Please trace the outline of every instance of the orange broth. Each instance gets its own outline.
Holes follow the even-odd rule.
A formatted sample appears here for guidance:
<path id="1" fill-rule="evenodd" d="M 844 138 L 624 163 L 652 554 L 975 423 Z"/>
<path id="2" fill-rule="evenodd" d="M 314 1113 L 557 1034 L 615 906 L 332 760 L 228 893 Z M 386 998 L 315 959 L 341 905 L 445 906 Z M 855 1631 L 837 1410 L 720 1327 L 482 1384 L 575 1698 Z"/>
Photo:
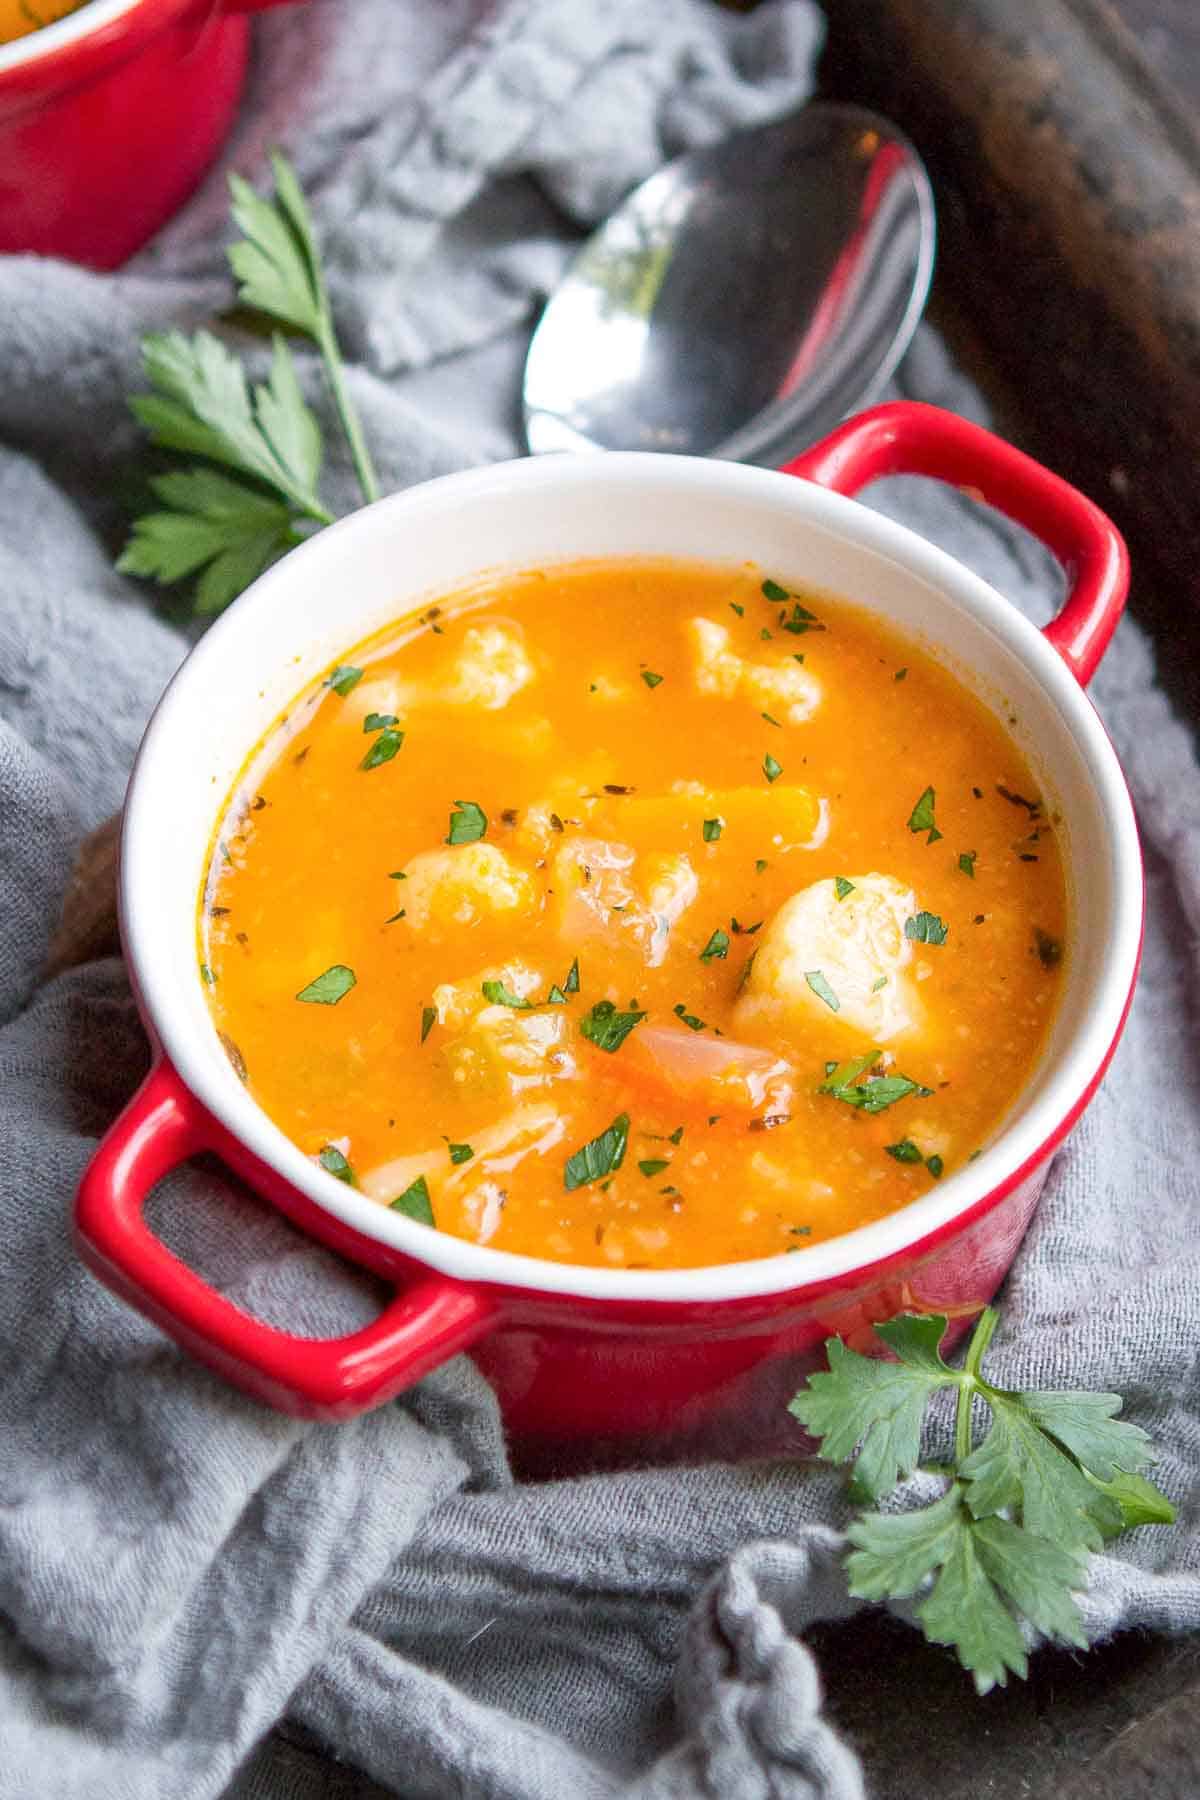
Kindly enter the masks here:
<path id="1" fill-rule="evenodd" d="M 257 751 L 219 827 L 200 908 L 201 977 L 230 1058 L 265 1111 L 303 1151 L 377 1201 L 473 1241 L 556 1260 L 632 1268 L 697 1266 L 771 1255 L 839 1234 L 903 1207 L 976 1153 L 1011 1109 L 1038 1059 L 1059 994 L 1067 904 L 1054 828 L 1023 760 L 999 719 L 931 656 L 847 604 L 779 586 L 763 569 L 649 561 L 569 566 L 508 577 L 429 607 L 357 649 L 302 695 Z"/>

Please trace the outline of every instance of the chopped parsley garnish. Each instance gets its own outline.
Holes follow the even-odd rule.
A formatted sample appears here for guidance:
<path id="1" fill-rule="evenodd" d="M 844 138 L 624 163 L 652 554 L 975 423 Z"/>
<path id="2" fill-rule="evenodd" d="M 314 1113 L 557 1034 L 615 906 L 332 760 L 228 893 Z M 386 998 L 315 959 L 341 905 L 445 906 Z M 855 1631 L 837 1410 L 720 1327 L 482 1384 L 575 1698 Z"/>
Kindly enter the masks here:
<path id="1" fill-rule="evenodd" d="M 668 1135 L 667 1141 L 676 1146 L 681 1143 L 684 1133 L 684 1127 L 681 1125 Z"/>
<path id="2" fill-rule="evenodd" d="M 774 580 L 768 578 L 761 583 L 761 592 L 766 599 L 775 603 L 781 603 L 791 598 L 789 591 Z"/>
<path id="3" fill-rule="evenodd" d="M 1041 800 L 1030 800 L 1009 789 L 1003 784 L 997 783 L 995 791 L 1004 799 L 1010 803 L 1027 811 L 1031 818 L 1035 818 L 1042 812 Z"/>
<path id="4" fill-rule="evenodd" d="M 712 933 L 705 947 L 700 953 L 700 960 L 705 963 L 709 962 L 715 958 L 722 959 L 726 958 L 730 942 L 729 934 L 717 927 Z"/>
<path id="5" fill-rule="evenodd" d="M 426 1040 L 437 1016 L 436 1008 L 432 1006 L 424 1006 L 422 1010 L 421 1018 L 420 1041 L 423 1045 Z"/>
<path id="6" fill-rule="evenodd" d="M 389 762 L 396 756 L 404 741 L 405 733 L 390 726 L 381 730 L 360 764 L 362 770 L 369 771 Z"/>
<path id="7" fill-rule="evenodd" d="M 449 823 L 449 833 L 445 841 L 448 845 L 458 845 L 479 841 L 484 837 L 488 826 L 487 816 L 479 805 L 473 801 L 455 800 Z"/>
<path id="8" fill-rule="evenodd" d="M 356 984 L 355 974 L 347 965 L 332 966 L 299 991 L 295 997 L 302 1002 L 325 1005 L 336 1005 Z"/>
<path id="9" fill-rule="evenodd" d="M 919 1147 L 910 1139 L 906 1138 L 894 1144 L 885 1146 L 886 1153 L 900 1163 L 921 1164 L 925 1161 L 923 1154 Z"/>
<path id="10" fill-rule="evenodd" d="M 431 1226 L 435 1224 L 434 1216 L 425 1175 L 419 1175 L 404 1192 L 389 1203 L 390 1210 L 395 1210 L 416 1221 Z"/>
<path id="11" fill-rule="evenodd" d="M 398 716 L 389 713 L 369 712 L 363 722 L 363 733 L 369 733 L 398 725 Z"/>
<path id="12" fill-rule="evenodd" d="M 673 1011 L 690 1030 L 697 1031 L 704 1029 L 704 1021 L 697 1016 L 687 1012 L 685 1004 L 681 1002 L 674 1006 Z"/>
<path id="13" fill-rule="evenodd" d="M 750 956 L 743 967 L 738 983 L 737 992 L 740 994 L 747 984 L 751 976 L 757 953 L 756 949 Z"/>
<path id="14" fill-rule="evenodd" d="M 974 879 L 975 873 L 975 865 L 977 858 L 977 852 L 973 851 L 959 854 L 958 865 L 959 870 L 969 877 Z"/>
<path id="15" fill-rule="evenodd" d="M 865 1081 L 860 1080 L 876 1062 L 881 1052 L 873 1048 L 861 1057 L 826 1067 L 826 1080 L 820 1084 L 818 1091 L 872 1115 L 911 1095 L 930 1097 L 932 1090 L 901 1074 L 871 1076 Z"/>
<path id="16" fill-rule="evenodd" d="M 648 688 L 653 689 L 662 682 L 664 678 L 661 674 L 648 670 L 642 670 L 641 677 Z"/>
<path id="17" fill-rule="evenodd" d="M 925 789 L 912 811 L 908 821 L 908 829 L 915 834 L 927 832 L 927 845 L 931 845 L 943 836 L 937 828 L 934 815 L 935 801 L 935 789 L 931 786 Z"/>
<path id="18" fill-rule="evenodd" d="M 216 977 L 210 966 L 206 963 L 200 963 L 199 970 L 202 981 L 209 986 L 215 985 L 216 981 Z"/>
<path id="19" fill-rule="evenodd" d="M 595 1004 L 580 1020 L 580 1030 L 583 1036 L 603 1051 L 613 1053 L 618 1050 L 632 1030 L 646 1017 L 646 1011 L 635 1008 L 624 1012 L 618 1011 L 613 1001 L 603 1000 Z"/>
<path id="20" fill-rule="evenodd" d="M 945 944 L 948 934 L 949 927 L 938 916 L 924 910 L 908 918 L 905 923 L 905 936 L 909 941 L 937 946 Z"/>
<path id="21" fill-rule="evenodd" d="M 735 916 L 730 922 L 732 932 L 736 935 L 754 935 L 760 930 L 764 921 L 760 920 L 750 925 L 743 926 Z"/>
<path id="22" fill-rule="evenodd" d="M 561 988 L 557 984 L 553 984 L 550 988 L 547 995 L 547 1004 L 562 1005 L 566 1004 L 566 996 Z"/>
<path id="23" fill-rule="evenodd" d="M 1039 927 L 1035 926 L 1034 931 L 1035 950 L 1044 967 L 1050 968 L 1060 964 L 1063 954 L 1063 946 L 1060 940 L 1047 933 Z"/>
<path id="24" fill-rule="evenodd" d="M 745 609 L 743 605 L 735 602 L 730 602 L 729 605 L 736 615 L 740 617 L 744 616 Z"/>
<path id="25" fill-rule="evenodd" d="M 888 984 L 888 975 L 880 975 L 872 984 L 870 991 L 873 993 L 880 991 Z"/>
<path id="26" fill-rule="evenodd" d="M 713 842 L 720 838 L 725 823 L 720 816 L 703 820 L 702 829 L 703 842 Z"/>
<path id="27" fill-rule="evenodd" d="M 843 900 L 850 892 L 854 891 L 855 884 L 843 876 L 836 876 L 834 880 L 835 894 L 838 901 Z"/>
<path id="28" fill-rule="evenodd" d="M 352 1187 L 357 1185 L 356 1177 L 351 1165 L 343 1153 L 335 1145 L 327 1144 L 320 1151 L 317 1159 L 321 1167 L 337 1179 Z"/>
<path id="29" fill-rule="evenodd" d="M 363 677 L 363 669 L 350 665 L 336 667 L 327 679 L 326 685 L 341 697 L 347 696 Z"/>
<path id="30" fill-rule="evenodd" d="M 805 980 L 810 990 L 834 1012 L 840 1011 L 840 1002 L 821 970 L 805 971 Z"/>
<path id="31" fill-rule="evenodd" d="M 774 783 L 783 772 L 782 765 L 768 752 L 764 757 L 762 766 L 764 774 L 769 783 Z"/>
<path id="32" fill-rule="evenodd" d="M 936 1179 L 941 1177 L 944 1167 L 943 1159 L 938 1154 L 932 1154 L 926 1160 L 926 1167 L 930 1174 Z"/>
<path id="33" fill-rule="evenodd" d="M 516 1010 L 533 1010 L 529 1000 L 511 992 L 501 980 L 489 979 L 482 982 L 481 991 L 490 1004 L 504 1006 Z"/>
<path id="34" fill-rule="evenodd" d="M 406 909 L 400 909 L 384 921 L 385 926 L 403 919 L 406 915 Z"/>
<path id="35" fill-rule="evenodd" d="M 659 1174 L 670 1166 L 669 1159 L 646 1159 L 638 1162 L 638 1169 L 644 1177 L 651 1178 Z"/>
<path id="36" fill-rule="evenodd" d="M 901 682 L 907 677 L 908 671 L 907 667 L 902 667 L 894 673 L 894 681 Z"/>
<path id="37" fill-rule="evenodd" d="M 457 1166 L 472 1160 L 474 1153 L 472 1146 L 466 1143 L 454 1143 L 447 1140 L 447 1148 L 451 1163 Z"/>
<path id="38" fill-rule="evenodd" d="M 765 711 L 761 715 L 764 721 L 777 728 L 782 728 L 779 721 Z"/>
<path id="39" fill-rule="evenodd" d="M 571 1155 L 564 1166 L 564 1186 L 568 1192 L 614 1173 L 622 1164 L 627 1146 L 630 1122 L 628 1114 L 623 1113 L 618 1116 L 606 1130 Z"/>
<path id="40" fill-rule="evenodd" d="M 795 601 L 789 615 L 781 615 L 779 621 L 785 631 L 794 634 L 799 634 L 822 628 L 814 615 Z"/>
<path id="41" fill-rule="evenodd" d="M 755 871 L 760 874 L 766 870 L 768 866 L 767 859 L 756 859 L 755 866 Z"/>
<path id="42" fill-rule="evenodd" d="M 578 958 L 574 958 L 563 985 L 565 993 L 570 994 L 579 992 L 580 986 L 580 975 Z"/>

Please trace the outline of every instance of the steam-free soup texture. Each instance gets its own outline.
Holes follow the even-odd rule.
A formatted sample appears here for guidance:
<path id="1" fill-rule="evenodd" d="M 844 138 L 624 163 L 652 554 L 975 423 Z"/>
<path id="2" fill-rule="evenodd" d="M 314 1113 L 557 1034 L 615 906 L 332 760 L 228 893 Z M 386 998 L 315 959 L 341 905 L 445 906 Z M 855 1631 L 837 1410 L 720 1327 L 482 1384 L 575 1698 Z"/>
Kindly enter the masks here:
<path id="1" fill-rule="evenodd" d="M 861 612 L 759 568 L 643 562 L 583 565 L 522 574 L 446 598 L 353 652 L 299 699 L 258 750 L 218 830 L 201 906 L 201 976 L 229 1058 L 262 1107 L 307 1155 L 378 1203 L 479 1244 L 566 1261 L 637 1269 L 713 1264 L 797 1250 L 902 1208 L 977 1154 L 1014 1104 L 1042 1049 L 1061 983 L 1067 905 L 1053 818 L 1003 721 L 928 655 Z"/>
<path id="2" fill-rule="evenodd" d="M 17 39 L 55 22 L 80 8 L 86 0 L 0 0 L 0 43 Z"/>

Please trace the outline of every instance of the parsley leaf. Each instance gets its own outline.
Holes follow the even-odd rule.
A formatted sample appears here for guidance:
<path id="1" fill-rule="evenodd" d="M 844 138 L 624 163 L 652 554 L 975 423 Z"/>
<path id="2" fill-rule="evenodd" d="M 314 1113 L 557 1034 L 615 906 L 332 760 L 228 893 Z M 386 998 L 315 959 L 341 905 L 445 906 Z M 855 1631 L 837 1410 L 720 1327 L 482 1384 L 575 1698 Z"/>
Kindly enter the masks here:
<path id="1" fill-rule="evenodd" d="M 834 1012 L 840 1011 L 840 1001 L 821 970 L 805 971 L 805 980 L 810 990 Z"/>
<path id="2" fill-rule="evenodd" d="M 782 765 L 768 752 L 763 759 L 762 769 L 769 783 L 774 783 L 783 772 Z"/>
<path id="3" fill-rule="evenodd" d="M 958 858 L 958 869 L 969 877 L 974 879 L 975 873 L 975 865 L 977 858 L 977 851 L 961 853 Z"/>
<path id="4" fill-rule="evenodd" d="M 878 1114 L 894 1103 L 911 1095 L 928 1098 L 932 1091 L 902 1074 L 871 1076 L 865 1081 L 859 1080 L 877 1060 L 880 1052 L 872 1049 L 863 1056 L 829 1068 L 826 1079 L 818 1088 L 818 1092 L 829 1095 L 870 1115 Z"/>
<path id="5" fill-rule="evenodd" d="M 336 1005 L 356 984 L 356 978 L 352 969 L 345 965 L 333 965 L 298 992 L 295 998 L 302 1002 L 326 1005 Z"/>
<path id="6" fill-rule="evenodd" d="M 910 1139 L 905 1139 L 894 1144 L 885 1146 L 886 1153 L 899 1162 L 921 1164 L 924 1160 L 923 1154 L 917 1145 Z"/>
<path id="7" fill-rule="evenodd" d="M 404 732 L 389 727 L 380 731 L 359 765 L 361 770 L 369 771 L 391 761 L 402 747 L 405 736 Z"/>
<path id="8" fill-rule="evenodd" d="M 702 829 L 703 842 L 713 842 L 720 838 L 725 823 L 720 816 L 703 820 Z"/>
<path id="9" fill-rule="evenodd" d="M 761 583 L 761 591 L 764 597 L 770 601 L 777 603 L 783 602 L 792 597 L 788 590 L 772 579 L 768 578 Z"/>
<path id="10" fill-rule="evenodd" d="M 580 1020 L 580 1033 L 601 1050 L 611 1054 L 618 1050 L 629 1034 L 646 1016 L 646 1011 L 634 1009 L 620 1013 L 612 1001 L 604 1000 L 595 1004 Z"/>
<path id="11" fill-rule="evenodd" d="M 564 1166 L 564 1186 L 568 1192 L 615 1172 L 622 1164 L 627 1146 L 630 1122 L 629 1115 L 624 1113 L 618 1116 L 606 1130 L 571 1155 Z"/>
<path id="12" fill-rule="evenodd" d="M 838 901 L 842 900 L 855 889 L 855 884 L 843 876 L 836 876 L 834 880 L 835 894 Z"/>
<path id="13" fill-rule="evenodd" d="M 351 1165 L 343 1153 L 335 1145 L 327 1144 L 320 1151 L 317 1160 L 322 1168 L 339 1180 L 352 1187 L 357 1185 L 356 1177 Z"/>
<path id="14" fill-rule="evenodd" d="M 661 1158 L 640 1160 L 637 1165 L 639 1170 L 644 1177 L 651 1178 L 665 1170 L 670 1166 L 669 1159 Z"/>
<path id="15" fill-rule="evenodd" d="M 422 1008 L 420 1038 L 422 1045 L 426 1040 L 437 1017 L 436 1008 L 432 1006 L 426 1006 Z"/>
<path id="16" fill-rule="evenodd" d="M 906 938 L 911 941 L 937 946 L 944 945 L 948 936 L 948 927 L 938 916 L 926 911 L 922 911 L 906 920 L 904 929 Z"/>
<path id="17" fill-rule="evenodd" d="M 705 1029 L 705 1022 L 696 1015 L 688 1013 L 685 1004 L 681 1002 L 676 1004 L 673 1009 L 674 1012 L 688 1028 L 694 1031 L 699 1031 Z"/>
<path id="18" fill-rule="evenodd" d="M 419 1175 L 403 1193 L 389 1202 L 389 1210 L 395 1210 L 414 1220 L 430 1226 L 435 1226 L 435 1220 L 425 1175 Z"/>
<path id="19" fill-rule="evenodd" d="M 518 1010 L 532 1010 L 532 1002 L 510 991 L 502 980 L 489 979 L 482 982 L 481 991 L 490 1004 L 503 1006 Z"/>
<path id="20" fill-rule="evenodd" d="M 217 613 L 289 549 L 301 541 L 288 506 L 245 483 L 208 468 L 195 466 L 151 477 L 149 486 L 164 508 L 138 517 L 116 565 L 119 571 L 170 585 L 202 570 L 193 595 L 197 612 Z"/>
<path id="21" fill-rule="evenodd" d="M 560 1005 L 566 1005 L 566 996 L 562 989 L 556 984 L 552 984 L 547 995 L 547 1004 Z"/>
<path id="22" fill-rule="evenodd" d="M 353 665 L 340 665 L 334 669 L 326 680 L 326 685 L 341 697 L 346 697 L 362 679 L 364 671 Z"/>
<path id="23" fill-rule="evenodd" d="M 937 828 L 935 821 L 935 789 L 931 786 L 925 789 L 913 809 L 908 821 L 908 829 L 915 834 L 927 832 L 927 845 L 931 845 L 943 836 Z"/>
<path id="24" fill-rule="evenodd" d="M 790 1406 L 808 1431 L 822 1438 L 818 1454 L 831 1461 L 854 1461 L 852 1487 L 876 1501 L 919 1466 L 921 1432 L 927 1403 L 942 1388 L 956 1389 L 954 1464 L 930 1470 L 948 1481 L 942 1496 L 917 1511 L 859 1516 L 847 1531 L 850 1592 L 868 1600 L 922 1596 L 914 1612 L 929 1640 L 953 1647 L 981 1693 L 1027 1670 L 1020 1620 L 1071 1645 L 1085 1642 L 1074 1595 L 1087 1585 L 1086 1553 L 1133 1524 L 1170 1523 L 1175 1515 L 1172 1505 L 1139 1471 L 1153 1456 L 1146 1433 L 1114 1417 L 1122 1402 L 1107 1394 L 1008 1391 L 990 1384 L 980 1369 L 999 1315 L 989 1307 L 980 1317 L 961 1368 L 950 1367 L 939 1353 L 946 1317 L 903 1315 L 875 1328 L 899 1362 L 876 1361 L 828 1340 L 828 1370 L 812 1376 Z M 976 1445 L 979 1400 L 991 1421 Z"/>
<path id="25" fill-rule="evenodd" d="M 447 1140 L 447 1147 L 450 1160 L 453 1165 L 461 1165 L 473 1159 L 475 1153 L 471 1145 L 464 1143 L 452 1143 Z"/>
<path id="26" fill-rule="evenodd" d="M 726 958 L 730 943 L 729 935 L 722 929 L 716 928 L 712 933 L 705 947 L 700 953 L 699 959 L 703 962 L 708 963 L 715 958 L 722 959 Z"/>
<path id="27" fill-rule="evenodd" d="M 642 670 L 641 677 L 648 688 L 653 689 L 662 682 L 664 678 L 661 674 L 648 670 Z"/>
<path id="28" fill-rule="evenodd" d="M 570 994 L 579 992 L 580 984 L 579 958 L 575 958 L 563 984 L 564 992 Z"/>
<path id="29" fill-rule="evenodd" d="M 488 826 L 487 816 L 479 805 L 472 801 L 455 800 L 449 823 L 449 834 L 445 840 L 447 844 L 456 845 L 478 841 L 484 837 Z"/>
<path id="30" fill-rule="evenodd" d="M 372 711 L 365 716 L 363 723 L 363 732 L 368 734 L 399 724 L 397 715 L 376 712 Z"/>

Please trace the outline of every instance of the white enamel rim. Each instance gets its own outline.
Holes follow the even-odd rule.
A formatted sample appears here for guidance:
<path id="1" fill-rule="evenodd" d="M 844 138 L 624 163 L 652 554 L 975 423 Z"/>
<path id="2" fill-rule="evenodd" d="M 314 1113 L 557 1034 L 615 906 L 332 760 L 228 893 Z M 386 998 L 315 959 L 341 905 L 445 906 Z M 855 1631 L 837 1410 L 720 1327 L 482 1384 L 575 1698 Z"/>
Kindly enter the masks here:
<path id="1" fill-rule="evenodd" d="M 142 4 L 142 0 L 85 0 L 78 10 L 0 47 L 0 76 L 12 69 L 52 55 L 75 41 L 99 32 Z"/>
<path id="2" fill-rule="evenodd" d="M 324 530 L 270 570 L 212 626 L 167 688 L 144 736 L 131 779 L 124 818 L 120 894 L 126 956 L 148 1027 L 190 1091 L 259 1158 L 345 1225 L 461 1282 L 618 1302 L 717 1302 L 797 1290 L 847 1277 L 940 1233 L 1037 1161 L 1087 1094 L 1119 1034 L 1136 974 L 1142 923 L 1142 873 L 1132 805 L 1116 756 L 1083 689 L 1041 633 L 991 586 L 917 534 L 841 495 L 773 471 L 700 459 L 634 452 L 527 459 L 451 475 L 388 497 Z M 657 505 L 696 505 L 696 559 L 704 560 L 704 501 L 768 509 L 792 530 L 812 533 L 827 554 L 867 555 L 928 589 L 930 607 L 944 610 L 943 630 L 970 631 L 1019 664 L 1064 730 L 1058 755 L 1078 754 L 1080 776 L 1096 807 L 1093 838 L 1111 849 L 1108 868 L 1094 877 L 1108 884 L 1108 927 L 1072 1034 L 1033 1084 L 1037 1093 L 974 1161 L 892 1216 L 810 1248 L 769 1259 L 675 1271 L 624 1271 L 568 1265 L 474 1245 L 380 1207 L 318 1168 L 268 1119 L 232 1074 L 204 1005 L 193 952 L 180 969 L 180 921 L 162 917 L 158 867 L 172 832 L 173 775 L 199 755 L 194 730 L 197 706 L 246 676 L 238 664 L 247 636 L 278 612 L 285 626 L 271 629 L 280 665 L 302 662 L 297 643 L 286 641 L 287 606 L 301 588 L 322 584 L 343 605 L 346 566 L 363 557 L 394 555 L 431 518 L 468 517 L 472 504 L 567 505 L 586 488 L 590 499 L 640 507 L 649 521 Z M 263 704 L 263 730 L 300 688 L 383 621 L 344 614 L 320 661 Z M 187 839 L 197 895 L 208 848 L 208 832 Z M 398 579 L 394 617 L 410 610 L 413 597 Z M 210 831 L 228 791 L 217 783 L 213 789 Z M 248 736 L 235 760 L 239 766 L 255 740 Z"/>

